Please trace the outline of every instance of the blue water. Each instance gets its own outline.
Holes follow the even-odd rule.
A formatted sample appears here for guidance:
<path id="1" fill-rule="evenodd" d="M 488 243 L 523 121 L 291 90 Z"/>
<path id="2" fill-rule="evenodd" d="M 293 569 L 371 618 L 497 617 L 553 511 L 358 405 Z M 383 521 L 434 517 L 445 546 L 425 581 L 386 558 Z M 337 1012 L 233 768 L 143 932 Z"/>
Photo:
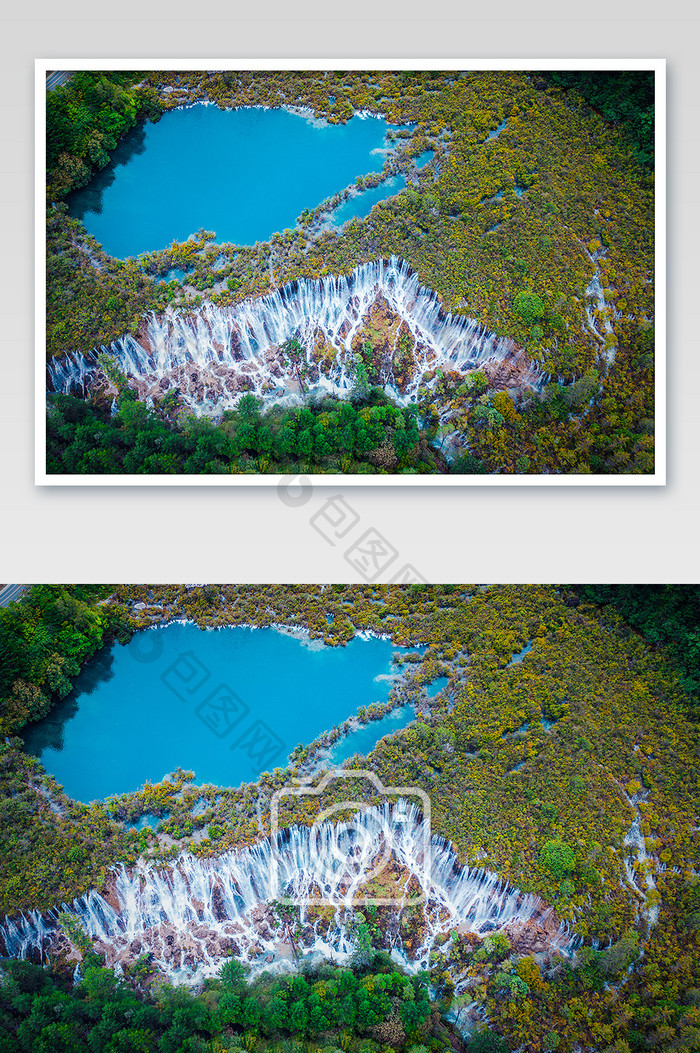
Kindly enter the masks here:
<path id="1" fill-rule="evenodd" d="M 502 200 L 505 192 L 504 189 L 499 189 L 494 195 L 485 197 L 481 199 L 480 204 Z M 519 198 L 523 196 L 527 188 L 515 183 L 514 189 L 515 195 Z"/>
<path id="2" fill-rule="evenodd" d="M 180 268 L 175 267 L 168 270 L 161 280 L 167 282 L 174 280 L 181 282 L 187 277 L 188 277 L 193 273 L 190 271 L 186 271 Z"/>
<path id="3" fill-rule="evenodd" d="M 499 136 L 506 125 L 506 120 L 504 119 L 499 125 L 498 127 L 490 132 L 489 133 L 485 142 L 490 141 L 495 139 Z"/>
<path id="4" fill-rule="evenodd" d="M 415 163 L 418 168 L 422 168 L 426 166 L 432 159 L 434 157 L 435 151 L 431 150 L 426 150 L 415 158 Z"/>
<path id="5" fill-rule="evenodd" d="M 148 828 L 155 831 L 160 823 L 169 817 L 169 813 L 164 813 L 162 817 L 147 813 L 142 816 L 138 819 L 132 822 L 125 822 L 126 829 L 134 829 L 138 831 Z"/>
<path id="6" fill-rule="evenodd" d="M 446 687 L 449 682 L 449 677 L 441 677 L 433 681 L 424 688 L 428 697 L 433 698 L 442 690 Z"/>
<path id="7" fill-rule="evenodd" d="M 192 625 L 171 624 L 168 628 L 137 633 L 129 644 L 105 649 L 83 670 L 71 695 L 54 707 L 48 717 L 23 731 L 27 751 L 38 757 L 69 795 L 84 802 L 139 788 L 146 780 L 157 781 L 178 767 L 195 770 L 197 782 L 233 786 L 252 781 L 262 772 L 285 766 L 290 751 L 355 714 L 359 707 L 387 700 L 391 689 L 392 653 L 405 650 L 386 640 L 353 638 L 347 646 L 318 648 L 272 629 L 249 630 L 241 628 L 203 631 Z M 375 723 L 375 742 L 382 732 Z"/>
<path id="8" fill-rule="evenodd" d="M 520 652 L 514 654 L 509 663 L 507 663 L 507 667 L 520 663 L 532 649 L 533 643 L 530 639 L 525 645 Z"/>
<path id="9" fill-rule="evenodd" d="M 389 126 L 383 119 L 355 117 L 345 124 L 329 125 L 280 109 L 252 107 L 224 111 L 211 104 L 166 112 L 158 123 L 139 126 L 120 144 L 110 164 L 85 187 L 68 198 L 70 214 L 81 220 L 110 255 L 120 258 L 166 247 L 174 240 L 183 241 L 200 228 L 216 231 L 217 241 L 249 246 L 294 225 L 304 208 L 312 208 L 362 175 L 382 170 L 384 149 Z"/>
<path id="10" fill-rule="evenodd" d="M 339 741 L 332 750 L 329 759 L 329 765 L 340 765 L 356 753 L 367 755 L 374 749 L 379 739 L 405 727 L 415 719 L 415 711 L 409 704 L 390 713 L 378 721 L 374 721 L 350 733 Z"/>
<path id="11" fill-rule="evenodd" d="M 396 175 L 384 181 L 376 187 L 365 190 L 348 199 L 335 209 L 331 215 L 331 223 L 335 226 L 341 226 L 353 218 L 364 218 L 378 202 L 386 199 L 397 194 L 407 186 L 407 180 L 401 175 Z"/>

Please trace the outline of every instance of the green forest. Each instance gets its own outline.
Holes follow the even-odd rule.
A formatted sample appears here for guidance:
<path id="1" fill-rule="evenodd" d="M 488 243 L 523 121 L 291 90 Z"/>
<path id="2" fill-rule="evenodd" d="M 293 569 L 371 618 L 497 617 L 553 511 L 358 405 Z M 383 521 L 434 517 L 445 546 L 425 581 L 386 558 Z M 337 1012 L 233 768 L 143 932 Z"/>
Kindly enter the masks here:
<path id="1" fill-rule="evenodd" d="M 56 970 L 50 972 L 24 961 L 7 962 L 0 984 L 0 1053 L 158 1053 L 222 1053 L 231 1049 L 243 1053 L 306 1053 L 310 1049 L 359 1053 L 379 1053 L 384 1050 L 442 1053 L 452 1048 L 453 1033 L 428 998 L 427 974 L 411 978 L 398 971 L 388 955 L 371 954 L 353 962 L 353 969 L 324 965 L 276 980 L 268 973 L 247 985 L 244 967 L 234 959 L 224 964 L 218 978 L 206 981 L 201 995 L 157 981 L 146 959 L 137 962 L 127 977 L 119 979 L 93 956 L 87 962 L 83 979 L 73 988 L 69 974 Z"/>
<path id="2" fill-rule="evenodd" d="M 452 469 L 431 442 L 437 428 L 420 428 L 417 408 L 398 409 L 378 387 L 354 403 L 327 397 L 295 410 L 278 408 L 262 414 L 260 400 L 250 394 L 242 396 L 235 410 L 225 412 L 219 427 L 206 417 L 189 416 L 181 426 L 174 426 L 164 406 L 160 414 L 134 398 L 130 388 L 120 395 L 117 413 L 65 394 L 53 398 L 46 429 L 49 439 L 47 465 L 49 471 L 83 474 L 93 472 L 112 474 L 226 474 L 298 472 L 304 464 L 316 471 L 340 470 L 359 474 L 448 472 Z"/>
<path id="3" fill-rule="evenodd" d="M 204 858 L 256 842 L 268 829 L 264 802 L 294 777 L 323 775 L 322 750 L 327 738 L 294 748 L 289 764 L 235 789 L 195 784 L 196 773 L 178 770 L 160 782 L 89 805 L 73 801 L 23 748 L 22 729 L 67 694 L 80 666 L 101 648 L 157 624 L 185 618 L 201 626 L 295 624 L 329 646 L 343 646 L 359 631 L 389 632 L 395 646 L 428 649 L 397 656 L 404 670 L 396 701 L 420 701 L 420 717 L 379 742 L 369 757 L 354 756 L 344 767 L 374 770 L 386 785 L 420 786 L 430 795 L 433 829 L 451 842 L 463 863 L 497 872 L 520 889 L 540 895 L 581 940 L 574 959 L 542 955 L 500 932 L 483 939 L 460 927 L 438 944 L 429 961 L 432 1012 L 406 1019 L 391 987 L 386 989 L 397 1031 L 358 1030 L 349 1002 L 372 969 L 389 977 L 387 907 L 356 915 L 356 948 L 341 1019 L 327 1015 L 319 1032 L 290 1029 L 276 979 L 263 977 L 246 990 L 251 1018 L 241 1016 L 245 1000 L 224 998 L 226 976 L 193 995 L 163 983 L 146 961 L 119 981 L 90 957 L 89 939 L 83 947 L 83 980 L 71 989 L 72 964 L 58 958 L 47 971 L 28 963 L 2 961 L 2 1005 L 10 1049 L 161 1049 L 240 1048 L 252 1053 L 281 1043 L 284 1053 L 336 1048 L 353 1053 L 455 1049 L 604 1050 L 608 1053 L 637 1053 L 650 1048 L 696 1050 L 700 1037 L 700 899 L 698 830 L 700 660 L 697 586 L 233 586 L 34 586 L 22 601 L 0 610 L 1 730 L 0 913 L 45 909 L 105 884 L 111 865 L 149 859 L 165 867 L 184 850 Z M 285 798 L 280 824 L 313 822 L 318 812 L 343 799 L 332 782 L 318 798 Z M 468 1005 L 477 1007 L 479 1024 L 464 1039 L 441 1030 L 440 1017 Z M 631 862 L 634 883 L 624 874 L 625 837 L 637 817 L 647 860 Z M 420 911 L 406 910 L 399 921 L 404 948 L 417 945 L 424 925 Z M 157 829 L 125 827 L 146 813 L 161 817 Z M 447 677 L 447 686 L 431 699 L 422 690 L 437 677 Z M 414 985 L 413 1008 L 421 1006 L 419 979 L 384 981 Z M 360 800 L 376 801 L 375 789 L 358 781 Z M 299 918 L 291 913 L 285 923 L 303 944 Z M 319 907 L 316 921 L 323 927 L 331 920 Z M 115 1037 L 130 1028 L 145 1035 Z"/>
<path id="4" fill-rule="evenodd" d="M 344 459 L 321 443 L 280 450 L 229 443 L 231 421 L 214 419 L 213 455 L 203 461 L 191 444 L 192 414 L 175 383 L 163 394 L 142 423 L 143 439 L 127 451 L 123 425 L 107 420 L 115 391 L 106 371 L 90 396 L 87 417 L 69 427 L 67 404 L 49 397 L 48 472 L 76 474 L 217 472 L 416 473 L 453 471 L 459 474 L 648 474 L 654 471 L 654 74 L 640 71 L 467 72 L 122 72 L 78 73 L 47 97 L 47 357 L 88 352 L 140 328 L 147 311 L 190 311 L 205 302 L 229 307 L 300 278 L 349 273 L 357 264 L 395 255 L 406 260 L 447 311 L 473 318 L 490 331 L 513 339 L 548 378 L 538 392 L 493 374 L 472 384 L 472 374 L 447 373 L 417 398 L 419 435 L 405 455 L 394 449 L 396 434 L 377 433 L 370 449 L 353 448 Z M 331 123 L 345 122 L 360 109 L 383 113 L 390 122 L 412 129 L 401 134 L 386 173 L 404 172 L 408 188 L 337 231 L 323 226 L 323 215 L 354 188 L 350 187 L 298 216 L 297 225 L 251 247 L 216 243 L 214 231 L 194 231 L 188 240 L 125 260 L 111 258 L 67 211 L 64 198 L 107 165 L 117 143 L 174 107 L 208 99 L 222 108 L 251 105 L 304 105 Z M 369 318 L 358 342 L 355 363 L 370 381 L 385 357 L 389 332 Z M 441 446 L 447 421 L 459 438 L 459 451 L 448 468 Z M 586 301 L 586 288 L 598 272 L 604 301 Z M 393 353 L 393 373 L 400 378 L 407 367 L 400 341 Z M 158 426 L 169 455 L 160 457 L 147 433 Z M 273 404 L 261 410 L 272 433 L 282 409 Z M 418 171 L 412 161 L 427 149 L 435 156 Z M 165 280 L 173 267 L 189 271 L 186 280 Z M 327 350 L 316 347 L 313 362 L 321 363 Z"/>

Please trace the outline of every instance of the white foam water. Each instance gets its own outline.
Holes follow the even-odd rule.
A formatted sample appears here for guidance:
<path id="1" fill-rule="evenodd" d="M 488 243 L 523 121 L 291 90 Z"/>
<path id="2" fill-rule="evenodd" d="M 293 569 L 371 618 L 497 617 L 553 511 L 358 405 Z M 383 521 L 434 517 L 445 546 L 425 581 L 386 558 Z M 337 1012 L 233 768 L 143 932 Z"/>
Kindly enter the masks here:
<path id="1" fill-rule="evenodd" d="M 162 972 L 178 982 L 197 983 L 218 972 L 223 958 L 231 954 L 259 968 L 286 969 L 292 956 L 283 922 L 268 906 L 276 900 L 299 905 L 301 928 L 299 953 L 320 955 L 340 962 L 348 959 L 354 947 L 355 908 L 362 910 L 367 883 L 389 867 L 394 957 L 410 970 L 425 968 L 438 935 L 461 925 L 482 936 L 517 922 L 554 920 L 551 911 L 534 894 L 525 894 L 490 871 L 461 865 L 451 844 L 429 832 L 416 806 L 400 801 L 362 810 L 349 821 L 290 827 L 275 837 L 239 851 L 229 851 L 215 858 L 199 858 L 185 852 L 170 868 L 143 861 L 131 870 L 119 865 L 112 873 L 106 895 L 93 891 L 62 907 L 81 920 L 96 949 L 105 954 L 108 963 L 117 966 L 147 952 Z M 34 911 L 3 922 L 0 932 L 8 956 L 47 959 L 58 933 L 58 907 L 44 915 Z M 412 906 L 423 911 L 419 946 L 403 947 L 398 924 L 403 911 Z M 550 926 L 552 947 L 566 954 L 575 943 L 566 924 Z M 334 914 L 329 926 L 323 926 L 316 905 L 327 904 Z"/>
<path id="2" fill-rule="evenodd" d="M 465 373 L 488 362 L 500 362 L 519 353 L 513 341 L 490 332 L 473 319 L 444 312 L 435 292 L 422 286 L 406 262 L 393 257 L 360 265 L 349 275 L 297 280 L 263 297 L 228 308 L 208 302 L 193 311 L 168 309 L 163 314 L 149 313 L 138 336 L 126 335 L 100 350 L 107 351 L 137 386 L 142 397 L 164 394 L 170 387 L 177 386 L 183 402 L 195 412 L 217 414 L 233 407 L 246 390 L 264 399 L 299 401 L 299 389 L 292 366 L 284 361 L 278 348 L 293 336 L 302 344 L 313 387 L 341 397 L 349 394 L 353 383 L 353 342 L 380 296 L 410 333 L 413 366 L 400 394 L 391 362 L 382 367 L 381 385 L 399 404 L 414 402 L 427 373 L 442 369 Z M 98 348 L 88 354 L 80 352 L 53 359 L 47 364 L 47 390 L 86 396 L 97 371 Z M 536 388 L 544 380 L 536 363 L 529 363 L 521 376 L 523 383 Z M 327 347 L 322 362 L 314 354 L 319 338 Z M 427 380 L 428 388 L 435 382 L 432 375 Z"/>

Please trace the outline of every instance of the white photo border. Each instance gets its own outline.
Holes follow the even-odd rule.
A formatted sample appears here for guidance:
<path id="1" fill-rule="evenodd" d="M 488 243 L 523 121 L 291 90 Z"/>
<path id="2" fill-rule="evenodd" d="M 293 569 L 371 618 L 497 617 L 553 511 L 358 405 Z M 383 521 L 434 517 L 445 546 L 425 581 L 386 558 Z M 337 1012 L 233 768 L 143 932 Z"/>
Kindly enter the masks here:
<path id="1" fill-rule="evenodd" d="M 35 486 L 51 486 L 277 486 L 278 475 L 149 475 L 127 474 L 55 475 L 46 473 L 46 243 L 45 220 L 46 120 L 46 76 L 49 71 L 114 70 L 404 70 L 649 70 L 655 75 L 655 471 L 646 475 L 561 474 L 545 475 L 372 475 L 316 474 L 305 476 L 315 486 L 456 486 L 460 487 L 525 486 L 666 486 L 666 59 L 624 58 L 420 59 L 219 59 L 65 58 L 35 59 Z"/>

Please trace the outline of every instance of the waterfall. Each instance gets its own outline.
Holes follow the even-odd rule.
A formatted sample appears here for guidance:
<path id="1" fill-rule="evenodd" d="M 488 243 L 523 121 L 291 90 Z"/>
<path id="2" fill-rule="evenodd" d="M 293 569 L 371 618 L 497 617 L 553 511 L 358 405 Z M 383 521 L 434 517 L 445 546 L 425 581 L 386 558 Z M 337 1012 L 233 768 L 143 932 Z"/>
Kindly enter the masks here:
<path id="1" fill-rule="evenodd" d="M 231 954 L 257 968 L 288 969 L 292 952 L 284 937 L 283 926 L 269 904 L 287 898 L 300 906 L 301 932 L 298 940 L 300 951 L 346 961 L 354 944 L 353 904 L 362 910 L 362 890 L 377 874 L 390 876 L 391 904 L 395 935 L 392 954 L 412 971 L 427 967 L 429 955 L 438 935 L 461 925 L 471 932 L 483 934 L 532 919 L 547 927 L 550 945 L 566 954 L 574 945 L 570 932 L 535 895 L 523 893 L 491 871 L 461 865 L 450 843 L 430 833 L 418 809 L 401 801 L 359 811 L 350 821 L 291 827 L 246 849 L 228 851 L 216 858 L 198 858 L 186 852 L 167 869 L 142 860 L 133 870 L 120 865 L 112 871 L 105 894 L 92 891 L 62 908 L 80 919 L 96 947 L 112 966 L 121 966 L 148 952 L 157 966 L 173 980 L 195 984 L 218 972 L 222 958 Z M 9 956 L 47 959 L 56 936 L 58 907 L 44 915 L 34 911 L 0 924 L 0 938 Z M 420 945 L 403 948 L 398 933 L 398 919 L 407 907 L 419 904 L 422 911 Z M 315 907 L 322 900 L 335 914 L 325 933 Z"/>
<path id="2" fill-rule="evenodd" d="M 124 335 L 108 347 L 52 359 L 47 365 L 47 390 L 85 395 L 96 375 L 98 350 L 108 351 L 135 385 L 141 398 L 159 397 L 172 387 L 178 387 L 184 402 L 196 413 L 218 413 L 233 407 L 241 394 L 250 391 L 260 397 L 300 401 L 296 384 L 278 349 L 288 338 L 297 337 L 304 348 L 313 386 L 340 397 L 351 389 L 352 340 L 360 333 L 372 307 L 379 304 L 390 313 L 395 338 L 401 323 L 412 344 L 412 369 L 399 394 L 393 371 L 393 353 L 380 366 L 381 384 L 404 404 L 415 401 L 426 372 L 441 369 L 463 373 L 487 363 L 514 359 L 521 353 L 510 339 L 496 336 L 469 318 L 444 312 L 435 292 L 419 285 L 418 277 L 405 262 L 393 257 L 359 265 L 349 275 L 297 280 L 265 296 L 228 308 L 208 302 L 193 311 L 167 309 L 161 316 L 151 312 L 137 335 Z M 528 360 L 519 373 L 519 383 L 536 387 L 541 379 L 537 366 Z M 316 352 L 317 342 L 325 347 L 322 359 Z"/>
<path id="3" fill-rule="evenodd" d="M 651 927 L 657 923 L 660 909 L 657 903 L 648 904 L 648 892 L 657 889 L 653 871 L 656 859 L 647 852 L 645 838 L 641 831 L 642 817 L 638 801 L 648 798 L 648 791 L 643 791 L 631 797 L 623 791 L 626 800 L 635 813 L 635 817 L 623 842 L 626 852 L 623 858 L 626 879 L 635 892 L 639 894 L 644 903 L 642 911 Z M 635 869 L 635 861 L 640 872 L 645 888 L 640 888 L 638 875 Z"/>
<path id="4" fill-rule="evenodd" d="M 595 267 L 595 272 L 586 290 L 585 314 L 588 326 L 598 341 L 604 343 L 606 338 L 598 330 L 596 311 L 600 313 L 605 334 L 615 334 L 610 317 L 612 313 L 608 308 L 601 280 L 601 270 L 598 262 L 607 255 L 607 248 L 603 248 L 590 252 L 584 244 L 584 250 Z M 616 343 L 603 350 L 603 355 L 609 368 L 615 360 L 616 354 Z"/>

